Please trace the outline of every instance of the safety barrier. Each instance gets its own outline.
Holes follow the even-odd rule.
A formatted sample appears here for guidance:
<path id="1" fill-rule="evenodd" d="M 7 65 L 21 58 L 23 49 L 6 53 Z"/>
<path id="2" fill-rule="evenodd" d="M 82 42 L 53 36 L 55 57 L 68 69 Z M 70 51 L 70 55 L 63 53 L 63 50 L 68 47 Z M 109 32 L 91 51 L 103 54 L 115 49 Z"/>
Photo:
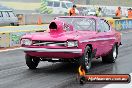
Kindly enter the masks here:
<path id="1" fill-rule="evenodd" d="M 123 30 L 127 30 L 131 29 L 132 31 L 132 18 L 128 18 L 116 19 L 111 19 L 107 18 L 109 19 L 106 18 L 108 21 L 111 26 L 112 24 L 112 27 L 119 31 Z"/>
<path id="2" fill-rule="evenodd" d="M 15 30 L 11 31 L 13 30 L 5 31 L 1 31 L 0 34 L 0 47 L 3 48 L 11 47 L 20 46 L 20 39 L 23 35 L 31 33 L 33 33 L 41 31 L 46 31 L 46 29 L 44 29 L 40 27 L 41 28 L 35 29 L 30 30 L 32 29 L 29 30 L 22 30 L 24 29 L 19 30 Z"/>
<path id="3" fill-rule="evenodd" d="M 24 25 L 27 24 L 25 25 L 38 24 L 43 24 L 41 23 L 46 24 L 47 24 L 51 22 L 51 19 L 52 21 L 55 17 L 62 16 L 64 15 L 60 14 L 49 14 L 51 15 L 47 14 L 17 14 L 17 15 L 19 19 L 19 23 L 20 25 Z"/>

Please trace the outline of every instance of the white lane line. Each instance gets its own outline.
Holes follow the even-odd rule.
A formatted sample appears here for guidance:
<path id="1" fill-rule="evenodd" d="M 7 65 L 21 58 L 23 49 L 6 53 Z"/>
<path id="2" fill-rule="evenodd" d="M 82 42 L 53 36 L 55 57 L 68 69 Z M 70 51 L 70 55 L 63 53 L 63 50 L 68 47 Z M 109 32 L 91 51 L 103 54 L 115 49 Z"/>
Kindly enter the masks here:
<path id="1" fill-rule="evenodd" d="M 130 83 L 126 84 L 110 84 L 103 87 L 104 88 L 132 88 L 132 80 Z M 132 73 L 130 73 L 131 77 L 131 81 L 132 79 Z"/>
<path id="2" fill-rule="evenodd" d="M 0 52 L 5 52 L 10 51 L 19 50 L 21 48 L 12 48 L 14 49 L 10 49 L 0 50 Z"/>

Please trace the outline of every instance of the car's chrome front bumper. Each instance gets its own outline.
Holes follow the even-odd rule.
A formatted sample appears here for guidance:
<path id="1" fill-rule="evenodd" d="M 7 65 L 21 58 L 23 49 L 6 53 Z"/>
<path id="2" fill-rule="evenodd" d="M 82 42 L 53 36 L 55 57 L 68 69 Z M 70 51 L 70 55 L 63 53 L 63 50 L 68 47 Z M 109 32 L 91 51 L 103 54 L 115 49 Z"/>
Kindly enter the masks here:
<path id="1" fill-rule="evenodd" d="M 54 49 L 40 48 L 30 48 L 22 47 L 19 49 L 25 51 L 38 52 L 57 52 L 70 53 L 82 53 L 82 49 Z"/>

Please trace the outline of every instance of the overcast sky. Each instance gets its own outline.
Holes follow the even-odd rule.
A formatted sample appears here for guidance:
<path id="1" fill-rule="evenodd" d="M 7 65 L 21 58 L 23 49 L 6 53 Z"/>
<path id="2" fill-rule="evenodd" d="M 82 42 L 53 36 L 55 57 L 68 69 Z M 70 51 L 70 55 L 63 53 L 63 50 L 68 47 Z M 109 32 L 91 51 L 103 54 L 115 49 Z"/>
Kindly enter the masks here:
<path id="1" fill-rule="evenodd" d="M 0 0 L 0 2 L 3 1 L 16 2 L 40 2 L 42 0 Z"/>

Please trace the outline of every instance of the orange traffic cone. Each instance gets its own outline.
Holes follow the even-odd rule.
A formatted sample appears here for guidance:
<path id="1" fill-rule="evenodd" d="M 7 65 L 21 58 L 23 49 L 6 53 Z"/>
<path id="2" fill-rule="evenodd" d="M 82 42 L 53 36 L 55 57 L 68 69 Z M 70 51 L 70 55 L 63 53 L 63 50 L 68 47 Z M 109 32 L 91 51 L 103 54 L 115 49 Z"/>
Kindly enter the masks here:
<path id="1" fill-rule="evenodd" d="M 38 20 L 37 24 L 40 25 L 42 24 L 42 19 L 40 15 L 38 18 Z"/>

